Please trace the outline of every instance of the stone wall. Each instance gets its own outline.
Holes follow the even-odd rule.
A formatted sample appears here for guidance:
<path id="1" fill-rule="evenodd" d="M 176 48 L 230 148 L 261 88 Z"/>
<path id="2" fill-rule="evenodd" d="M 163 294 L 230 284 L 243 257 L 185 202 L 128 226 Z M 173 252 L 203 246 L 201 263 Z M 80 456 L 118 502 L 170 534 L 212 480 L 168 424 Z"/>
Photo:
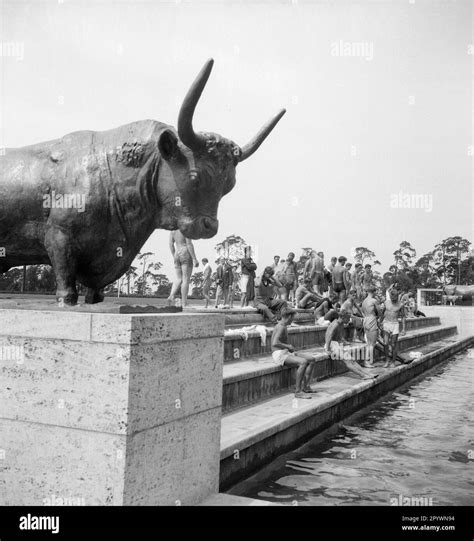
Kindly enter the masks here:
<path id="1" fill-rule="evenodd" d="M 85 505 L 182 505 L 198 503 L 218 490 L 221 414 L 224 317 L 217 314 L 203 315 L 113 314 L 9 310 L 0 310 L 0 505 L 47 505 L 52 502 L 67 501 Z"/>

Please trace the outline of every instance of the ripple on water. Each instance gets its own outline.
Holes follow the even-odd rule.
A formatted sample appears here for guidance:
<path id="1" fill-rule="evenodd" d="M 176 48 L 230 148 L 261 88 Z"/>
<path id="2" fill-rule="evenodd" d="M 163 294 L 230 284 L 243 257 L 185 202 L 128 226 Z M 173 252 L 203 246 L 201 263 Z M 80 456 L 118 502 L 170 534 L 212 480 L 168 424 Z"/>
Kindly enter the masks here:
<path id="1" fill-rule="evenodd" d="M 390 505 L 390 496 L 431 497 L 434 505 L 473 505 L 472 497 L 474 456 L 470 457 L 474 450 L 472 401 L 474 397 L 472 362 L 465 353 L 440 366 L 427 377 L 390 395 L 362 417 L 349 424 L 342 424 L 337 432 L 324 438 L 307 443 L 304 447 L 289 454 L 285 465 L 278 469 L 271 465 L 265 469 L 252 481 L 246 481 L 240 494 L 282 503 L 291 503 L 297 501 L 299 505 Z M 261 481 L 267 473 L 266 481 Z"/>

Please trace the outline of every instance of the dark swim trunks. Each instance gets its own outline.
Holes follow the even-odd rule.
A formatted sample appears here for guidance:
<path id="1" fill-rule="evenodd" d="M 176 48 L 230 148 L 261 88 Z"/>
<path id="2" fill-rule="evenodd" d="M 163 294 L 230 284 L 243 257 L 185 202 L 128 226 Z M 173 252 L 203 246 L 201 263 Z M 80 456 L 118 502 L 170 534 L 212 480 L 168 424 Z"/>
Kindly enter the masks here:
<path id="1" fill-rule="evenodd" d="M 345 289 L 344 283 L 342 282 L 336 282 L 334 285 L 334 289 L 333 287 L 334 292 L 338 293 L 344 291 Z"/>

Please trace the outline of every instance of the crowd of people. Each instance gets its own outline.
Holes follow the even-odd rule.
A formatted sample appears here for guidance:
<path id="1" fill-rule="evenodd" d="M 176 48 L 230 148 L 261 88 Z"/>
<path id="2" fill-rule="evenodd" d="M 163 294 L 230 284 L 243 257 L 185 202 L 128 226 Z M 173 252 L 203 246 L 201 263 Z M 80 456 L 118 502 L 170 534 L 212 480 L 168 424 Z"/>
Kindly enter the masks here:
<path id="1" fill-rule="evenodd" d="M 210 306 L 232 308 L 240 270 L 240 307 L 254 306 L 265 318 L 275 324 L 272 336 L 272 357 L 276 364 L 297 367 L 296 390 L 295 397 L 300 398 L 311 398 L 312 391 L 309 385 L 316 357 L 305 351 L 296 352 L 294 347 L 288 343 L 288 326 L 292 325 L 298 309 L 312 310 L 315 325 L 326 327 L 324 350 L 333 358 L 342 360 L 348 369 L 362 379 L 371 379 L 377 377 L 374 369 L 374 349 L 381 349 L 385 356 L 384 368 L 394 367 L 397 362 L 409 362 L 398 355 L 398 337 L 405 334 L 405 322 L 407 317 L 424 317 L 423 313 L 419 311 L 412 291 L 399 291 L 397 267 L 393 265 L 383 277 L 381 289 L 376 287 L 371 264 L 350 263 L 345 256 L 332 257 L 329 264 L 325 264 L 323 252 L 312 251 L 301 272 L 298 268 L 294 253 L 290 252 L 286 258 L 276 255 L 272 264 L 265 267 L 257 278 L 257 264 L 252 260 L 251 247 L 247 246 L 239 265 L 221 256 L 217 261 L 218 265 L 214 274 L 207 258 L 202 259 L 203 269 L 203 295 L 206 308 Z M 175 264 L 183 258 L 184 250 L 174 250 Z M 365 348 L 347 348 L 349 342 L 365 343 Z M 211 299 L 210 292 L 213 279 L 216 287 L 215 300 Z M 188 265 L 198 264 L 193 250 Z M 354 359 L 355 352 L 360 358 Z M 360 351 L 365 352 L 361 359 Z"/>

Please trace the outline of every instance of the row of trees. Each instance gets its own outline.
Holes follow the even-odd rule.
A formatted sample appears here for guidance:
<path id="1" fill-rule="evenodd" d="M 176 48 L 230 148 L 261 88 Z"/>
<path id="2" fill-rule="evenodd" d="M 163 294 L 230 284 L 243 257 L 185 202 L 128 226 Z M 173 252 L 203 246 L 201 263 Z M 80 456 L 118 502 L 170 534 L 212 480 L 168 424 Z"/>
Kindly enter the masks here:
<path id="1" fill-rule="evenodd" d="M 453 284 L 472 284 L 474 280 L 473 259 L 469 241 L 459 236 L 454 236 L 443 240 L 435 246 L 433 250 L 419 257 L 414 247 L 407 241 L 402 241 L 393 254 L 393 264 L 398 268 L 398 281 L 404 290 L 420 288 L 437 288 Z M 114 295 L 167 296 L 170 292 L 172 281 L 162 271 L 163 264 L 155 260 L 155 255 L 151 252 L 138 254 L 134 263 L 120 279 L 106 288 L 106 294 Z M 56 284 L 53 269 L 47 265 L 32 265 L 25 267 L 15 267 L 0 276 L 0 291 L 51 293 L 55 292 Z M 240 277 L 238 262 L 243 258 L 246 241 L 238 235 L 231 235 L 215 246 L 216 257 L 224 257 L 237 266 L 237 281 Z M 372 265 L 376 284 L 382 285 L 383 276 L 377 268 L 381 265 L 374 251 L 362 246 L 354 249 L 351 254 L 346 255 L 350 261 L 364 265 L 368 263 Z M 202 296 L 203 272 L 198 270 L 191 277 L 191 294 L 198 297 Z M 298 274 L 303 274 L 304 266 L 312 251 L 312 247 L 303 247 L 297 261 Z M 258 247 L 252 246 L 253 259 L 258 259 Z M 260 263 L 260 271 L 265 265 L 273 262 Z M 80 287 L 79 293 L 83 293 Z"/>

